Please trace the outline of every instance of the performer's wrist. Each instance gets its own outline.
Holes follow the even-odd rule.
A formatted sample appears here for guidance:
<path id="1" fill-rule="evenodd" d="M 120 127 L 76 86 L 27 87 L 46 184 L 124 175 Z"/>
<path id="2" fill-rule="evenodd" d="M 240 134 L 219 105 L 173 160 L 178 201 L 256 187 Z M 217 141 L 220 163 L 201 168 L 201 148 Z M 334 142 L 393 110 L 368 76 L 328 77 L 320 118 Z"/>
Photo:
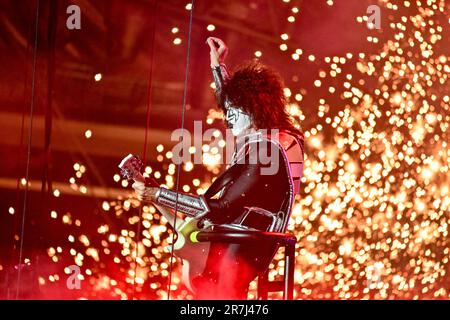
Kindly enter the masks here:
<path id="1" fill-rule="evenodd" d="M 158 187 L 154 195 L 154 202 L 157 203 L 158 203 L 158 199 L 160 195 L 161 191 L 161 186 L 159 189 Z"/>
<path id="2" fill-rule="evenodd" d="M 225 61 L 221 59 L 220 60 L 218 59 L 211 59 L 211 63 L 210 64 L 211 68 L 218 67 L 225 67 Z"/>
<path id="3" fill-rule="evenodd" d="M 159 189 L 161 188 L 153 187 L 144 187 L 146 188 L 142 191 L 138 193 L 138 198 L 142 201 L 148 202 L 157 203 L 158 196 L 159 194 Z"/>
<path id="4" fill-rule="evenodd" d="M 227 75 L 227 71 L 226 71 L 227 69 L 225 64 L 224 63 L 220 63 L 216 65 L 211 64 L 211 70 L 217 70 L 223 75 L 221 76 L 225 76 Z"/>

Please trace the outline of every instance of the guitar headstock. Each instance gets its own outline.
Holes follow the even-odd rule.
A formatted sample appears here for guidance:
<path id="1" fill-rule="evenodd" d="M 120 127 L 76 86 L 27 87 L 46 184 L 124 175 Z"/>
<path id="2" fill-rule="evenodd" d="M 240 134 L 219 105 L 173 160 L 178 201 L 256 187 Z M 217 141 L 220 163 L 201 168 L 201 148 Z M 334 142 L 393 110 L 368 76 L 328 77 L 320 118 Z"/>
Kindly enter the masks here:
<path id="1" fill-rule="evenodd" d="M 143 166 L 143 162 L 137 156 L 130 154 L 124 158 L 121 162 L 118 167 L 121 169 L 121 174 L 123 178 L 130 180 L 135 179 L 141 176 L 141 170 Z"/>

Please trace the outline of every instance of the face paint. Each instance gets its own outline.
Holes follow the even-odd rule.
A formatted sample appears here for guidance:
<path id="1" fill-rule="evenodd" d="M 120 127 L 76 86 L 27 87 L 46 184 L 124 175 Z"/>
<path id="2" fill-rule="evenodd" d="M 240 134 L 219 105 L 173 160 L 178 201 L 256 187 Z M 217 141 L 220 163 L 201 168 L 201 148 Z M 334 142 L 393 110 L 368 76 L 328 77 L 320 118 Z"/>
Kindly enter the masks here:
<path id="1" fill-rule="evenodd" d="M 234 107 L 229 106 L 226 110 L 226 121 L 228 126 L 232 131 L 233 136 L 237 136 L 241 134 L 247 129 L 251 127 L 251 120 L 250 116 L 239 109 Z"/>

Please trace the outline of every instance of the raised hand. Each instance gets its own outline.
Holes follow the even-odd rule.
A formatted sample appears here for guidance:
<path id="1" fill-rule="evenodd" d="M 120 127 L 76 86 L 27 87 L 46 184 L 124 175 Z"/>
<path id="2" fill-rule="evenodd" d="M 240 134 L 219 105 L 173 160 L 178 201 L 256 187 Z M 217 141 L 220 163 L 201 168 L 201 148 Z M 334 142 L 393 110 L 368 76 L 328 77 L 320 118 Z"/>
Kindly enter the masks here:
<path id="1" fill-rule="evenodd" d="M 220 64 L 225 62 L 226 57 L 228 53 L 228 48 L 224 42 L 220 39 L 215 37 L 208 37 L 207 40 L 207 44 L 209 45 L 210 49 L 210 53 L 211 67 L 214 67 L 220 65 Z"/>

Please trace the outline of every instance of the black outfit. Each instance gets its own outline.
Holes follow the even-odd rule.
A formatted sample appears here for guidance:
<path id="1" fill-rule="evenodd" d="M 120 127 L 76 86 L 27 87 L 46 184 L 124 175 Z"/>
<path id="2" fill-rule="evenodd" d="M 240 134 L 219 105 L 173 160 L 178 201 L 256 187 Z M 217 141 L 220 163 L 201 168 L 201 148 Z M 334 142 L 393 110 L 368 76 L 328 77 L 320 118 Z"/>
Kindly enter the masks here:
<path id="1" fill-rule="evenodd" d="M 282 131 L 278 137 L 263 137 L 261 133 L 253 133 L 237 138 L 238 142 L 231 166 L 217 178 L 203 196 L 188 195 L 161 188 L 157 192 L 156 202 L 202 220 L 198 223 L 206 228 L 234 228 L 284 232 L 291 212 L 294 198 L 299 189 L 303 165 L 303 138 L 293 133 Z M 258 275 L 267 269 L 277 249 L 273 244 L 260 243 L 248 244 L 227 244 L 211 243 L 204 272 L 191 281 L 198 299 L 245 299 L 249 283 Z M 229 78 L 224 64 L 213 69 L 219 106 L 224 109 L 232 105 L 221 92 L 222 84 Z M 272 168 L 273 162 L 266 165 L 260 155 L 272 160 L 277 159 L 278 170 L 272 174 L 267 174 L 267 166 Z M 248 210 L 255 206 L 258 210 Z M 278 152 L 274 156 L 271 152 Z"/>
<path id="2" fill-rule="evenodd" d="M 284 165 L 279 165 L 277 174 L 271 175 L 263 175 L 260 170 L 265 166 L 259 161 L 253 165 L 248 159 L 244 164 L 238 163 L 233 165 L 215 180 L 204 196 L 211 211 L 204 218 L 209 220 L 214 224 L 219 224 L 216 228 L 220 228 L 220 224 L 228 224 L 239 223 L 247 207 L 258 207 L 273 212 L 281 211 L 289 196 L 288 174 Z M 263 273 L 268 267 L 277 248 L 272 245 L 262 244 L 226 244 L 212 243 L 210 249 L 205 270 L 202 275 L 192 281 L 197 293 L 197 298 L 202 299 L 218 298 L 245 299 L 249 283 L 259 274 Z M 267 217 L 259 216 L 242 221 L 242 226 L 265 231 L 270 221 Z M 268 150 L 267 141 L 249 144 L 249 150 L 246 156 L 257 150 Z M 220 199 L 211 198 L 221 191 Z M 282 161 L 281 149 L 278 158 Z"/>

